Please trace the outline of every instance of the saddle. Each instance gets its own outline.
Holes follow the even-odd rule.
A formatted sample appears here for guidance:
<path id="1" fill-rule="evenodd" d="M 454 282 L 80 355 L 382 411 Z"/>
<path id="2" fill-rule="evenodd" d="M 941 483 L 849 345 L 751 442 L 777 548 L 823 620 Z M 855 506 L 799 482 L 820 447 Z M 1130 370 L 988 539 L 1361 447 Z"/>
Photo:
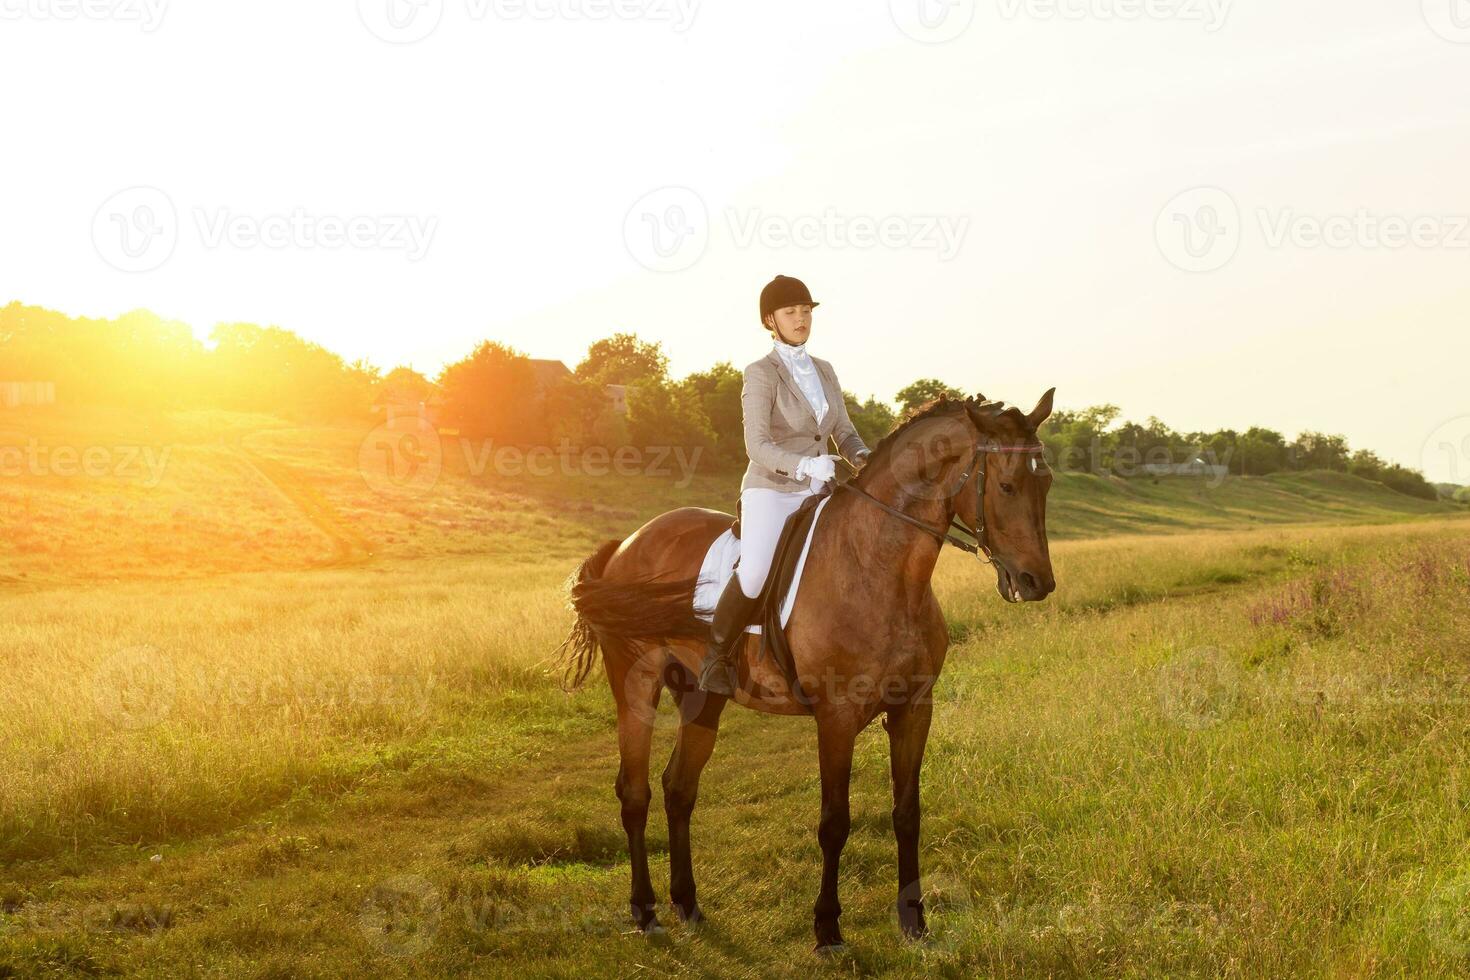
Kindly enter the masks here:
<path id="1" fill-rule="evenodd" d="M 752 620 L 762 626 L 758 657 L 770 656 L 786 680 L 794 700 L 811 711 L 810 699 L 801 688 L 796 672 L 794 660 L 781 620 L 781 607 L 785 596 L 794 583 L 796 569 L 818 506 L 831 492 L 830 482 L 825 491 L 809 496 L 786 521 L 774 551 L 771 565 Z M 739 507 L 737 502 L 737 517 L 732 529 L 738 539 Z"/>

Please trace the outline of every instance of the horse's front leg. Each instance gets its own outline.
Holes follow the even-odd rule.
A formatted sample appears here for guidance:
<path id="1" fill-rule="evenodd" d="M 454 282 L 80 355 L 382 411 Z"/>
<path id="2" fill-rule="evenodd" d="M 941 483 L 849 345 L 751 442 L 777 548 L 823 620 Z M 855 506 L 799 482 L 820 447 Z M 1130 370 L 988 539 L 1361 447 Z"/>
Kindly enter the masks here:
<path id="1" fill-rule="evenodd" d="M 818 836 L 823 855 L 823 875 L 820 893 L 814 906 L 814 924 L 817 952 L 833 950 L 844 945 L 838 921 L 841 910 L 838 894 L 839 861 L 850 831 L 849 788 L 856 735 L 860 727 L 849 718 L 835 712 L 824 716 L 820 712 L 817 719 L 821 785 L 821 811 Z"/>
<path id="2" fill-rule="evenodd" d="M 894 805 L 892 815 L 898 855 L 898 894 L 897 909 L 901 930 L 909 938 L 920 938 L 927 933 L 922 896 L 919 862 L 920 813 L 920 772 L 932 714 L 932 704 L 927 696 L 889 711 L 885 726 L 889 732 Z"/>

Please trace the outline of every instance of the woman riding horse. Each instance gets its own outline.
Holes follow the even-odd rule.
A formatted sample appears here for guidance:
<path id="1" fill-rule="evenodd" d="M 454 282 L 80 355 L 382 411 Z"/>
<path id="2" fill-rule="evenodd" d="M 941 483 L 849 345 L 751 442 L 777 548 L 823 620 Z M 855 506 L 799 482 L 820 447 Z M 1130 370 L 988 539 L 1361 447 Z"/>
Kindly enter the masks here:
<path id="1" fill-rule="evenodd" d="M 733 698 L 737 681 L 734 661 L 737 642 L 756 609 L 784 523 L 806 498 L 819 492 L 823 483 L 834 479 L 837 456 L 821 454 L 826 437 L 835 437 L 840 451 L 858 469 L 871 453 L 849 419 L 836 374 L 829 362 L 810 355 L 807 349 L 815 303 L 803 281 L 778 274 L 760 293 L 761 323 L 772 333 L 774 350 L 745 368 L 742 395 L 744 441 L 750 462 L 742 480 L 740 499 L 741 533 L 737 573 L 727 583 L 715 607 L 706 656 L 699 679 L 700 689 Z"/>
<path id="2" fill-rule="evenodd" d="M 701 507 L 682 507 L 657 516 L 625 538 L 607 540 L 580 564 L 567 583 L 576 618 L 563 647 L 568 687 L 576 688 L 601 662 L 616 703 L 619 767 L 615 785 L 628 844 L 631 917 L 641 931 L 657 932 L 656 895 L 649 872 L 646 826 L 651 799 L 650 752 L 661 691 L 672 694 L 679 712 L 676 744 L 661 779 L 668 826 L 669 898 L 680 921 L 702 922 L 693 868 L 690 826 L 702 772 L 712 755 L 723 710 L 729 702 L 770 714 L 809 715 L 816 722 L 821 795 L 818 837 L 822 852 L 821 886 L 812 910 L 818 949 L 841 947 L 838 866 L 851 826 L 848 795 L 856 738 L 881 715 L 890 746 L 898 888 L 895 906 L 903 934 L 917 938 L 927 931 L 919 866 L 920 772 L 933 708 L 932 690 L 945 659 L 951 633 L 930 581 L 944 544 L 953 544 L 994 566 L 997 591 L 1006 602 L 1043 601 L 1055 588 L 1046 535 L 1046 498 L 1052 480 L 1036 430 L 1052 411 L 1052 390 L 1029 413 L 979 397 L 956 399 L 943 395 L 911 411 L 873 450 L 872 459 L 828 501 L 812 531 L 799 591 L 785 628 L 795 681 L 743 639 L 738 614 L 767 573 L 770 547 L 785 515 L 804 498 L 798 479 L 831 479 L 833 457 L 819 454 L 823 438 L 836 433 L 843 450 L 861 459 L 867 448 L 851 429 L 831 366 L 813 357 L 810 376 L 787 367 L 781 349 L 802 347 L 810 330 L 810 296 L 799 282 L 779 277 L 761 301 L 777 344 L 773 353 L 745 370 L 745 420 L 752 461 L 742 496 L 745 531 L 739 570 L 720 601 L 713 628 L 696 615 L 694 599 L 707 549 L 732 526 L 734 516 Z M 720 671 L 733 697 L 697 689 L 694 675 Z M 732 661 L 739 685 L 714 664 Z M 974 537 L 973 545 L 949 533 L 953 526 Z M 811 405 L 818 392 L 827 403 L 820 412 Z"/>

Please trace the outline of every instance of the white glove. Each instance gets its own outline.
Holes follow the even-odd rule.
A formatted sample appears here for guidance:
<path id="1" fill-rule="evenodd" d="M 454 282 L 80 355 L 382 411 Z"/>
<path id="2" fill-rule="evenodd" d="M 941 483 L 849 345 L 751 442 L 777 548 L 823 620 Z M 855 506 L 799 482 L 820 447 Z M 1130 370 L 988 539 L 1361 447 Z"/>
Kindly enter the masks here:
<path id="1" fill-rule="evenodd" d="M 835 476 L 835 461 L 837 457 L 829 455 L 814 457 L 804 457 L 798 465 L 797 472 L 798 476 L 810 477 L 814 488 L 820 483 L 832 480 Z"/>

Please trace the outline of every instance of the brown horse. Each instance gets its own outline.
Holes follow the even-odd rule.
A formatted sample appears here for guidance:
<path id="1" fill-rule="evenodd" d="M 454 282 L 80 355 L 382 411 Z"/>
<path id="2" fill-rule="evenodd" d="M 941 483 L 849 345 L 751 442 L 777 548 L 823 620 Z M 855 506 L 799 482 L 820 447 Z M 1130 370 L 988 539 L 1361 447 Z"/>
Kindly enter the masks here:
<path id="1" fill-rule="evenodd" d="M 947 533 L 955 523 L 972 534 L 997 571 L 997 589 L 1007 602 L 1043 600 L 1055 588 L 1045 528 L 1045 504 L 1051 481 L 1035 431 L 1051 412 L 1054 388 L 1029 413 L 978 397 L 958 400 L 942 396 L 914 411 L 878 444 L 865 468 L 828 501 L 813 534 L 802 581 L 786 630 L 803 698 L 794 697 L 781 670 L 757 653 L 760 638 L 747 634 L 739 662 L 739 703 L 768 713 L 814 715 L 818 731 L 821 789 L 819 839 L 825 865 L 813 919 L 818 951 L 841 946 L 837 868 L 850 829 L 849 783 L 856 736 L 880 713 L 889 736 L 898 860 L 898 916 L 903 933 L 913 938 L 926 934 L 919 869 L 920 769 L 932 713 L 931 690 L 944 662 L 950 635 L 930 581 Z M 633 920 L 643 931 L 659 930 L 644 838 L 650 797 L 650 745 L 661 688 L 670 687 L 680 714 L 677 742 L 662 779 L 669 834 L 672 906 L 684 923 L 702 922 L 691 862 L 689 829 L 701 772 L 712 752 L 726 697 L 705 694 L 694 684 L 709 626 L 693 615 L 693 589 L 707 548 L 733 522 L 731 515 L 697 507 L 662 513 L 622 541 L 607 541 L 568 580 L 576 622 L 564 645 L 569 686 L 578 686 L 594 667 L 599 647 L 616 703 L 621 764 L 616 782 L 631 863 Z"/>

